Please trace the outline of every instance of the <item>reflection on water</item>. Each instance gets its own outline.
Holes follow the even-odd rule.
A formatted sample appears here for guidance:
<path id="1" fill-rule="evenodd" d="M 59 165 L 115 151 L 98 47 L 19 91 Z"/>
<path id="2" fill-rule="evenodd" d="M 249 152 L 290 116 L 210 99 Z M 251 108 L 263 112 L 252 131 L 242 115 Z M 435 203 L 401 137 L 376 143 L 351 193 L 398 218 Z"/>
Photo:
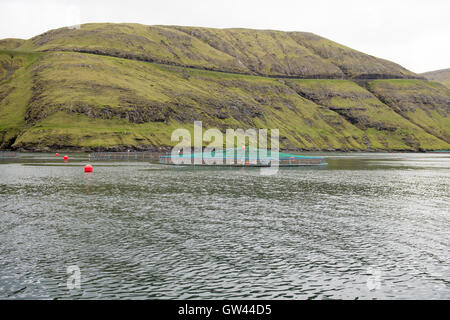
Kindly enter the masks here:
<path id="1" fill-rule="evenodd" d="M 0 163 L 0 298 L 285 298 L 308 299 L 335 298 L 450 298 L 449 240 L 450 236 L 450 156 L 426 154 L 327 154 L 327 168 L 291 168 L 280 170 L 276 176 L 261 176 L 258 169 L 178 168 L 140 162 L 94 162 L 94 174 L 83 173 L 83 155 L 72 155 L 68 164 L 44 154 L 27 155 L 16 161 Z M 67 266 L 79 266 L 81 273 L 81 289 L 69 290 L 67 286 Z"/>

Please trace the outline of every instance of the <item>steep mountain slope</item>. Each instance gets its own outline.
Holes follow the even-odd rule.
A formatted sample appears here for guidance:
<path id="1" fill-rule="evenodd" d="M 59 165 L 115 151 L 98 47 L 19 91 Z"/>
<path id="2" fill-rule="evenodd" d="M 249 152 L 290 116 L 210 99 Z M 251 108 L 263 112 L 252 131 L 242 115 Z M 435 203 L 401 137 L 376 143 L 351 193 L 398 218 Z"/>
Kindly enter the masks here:
<path id="1" fill-rule="evenodd" d="M 426 78 L 427 79 L 436 81 L 441 83 L 450 88 L 450 68 L 439 70 L 427 72 L 420 74 L 422 76 Z"/>
<path id="2" fill-rule="evenodd" d="M 375 94 L 379 99 L 387 104 L 396 112 L 413 123 L 414 123 L 433 135 L 438 136 L 446 142 L 450 142 L 450 120 L 449 116 L 450 112 L 450 90 L 441 84 L 433 82 L 426 82 L 412 79 L 404 80 L 394 79 L 396 80 L 378 80 L 370 82 L 368 86 L 369 90 Z"/>
<path id="3" fill-rule="evenodd" d="M 339 67 L 346 76 L 350 78 L 368 78 L 372 79 L 393 78 L 416 78 L 417 75 L 395 63 L 368 55 L 352 49 L 311 33 L 294 32 L 289 34 L 299 43 L 308 48 L 321 57 Z"/>
<path id="4" fill-rule="evenodd" d="M 170 140 L 172 130 L 179 128 L 193 129 L 193 120 L 202 120 L 205 128 L 279 128 L 282 149 L 313 150 L 425 150 L 450 148 L 449 131 L 450 90 L 438 83 L 415 79 L 388 79 L 416 77 L 416 75 L 391 62 L 369 56 L 311 34 L 239 29 L 219 29 L 149 26 L 130 24 L 88 24 L 79 29 L 56 29 L 26 41 L 17 50 L 0 50 L 0 148 L 35 150 L 65 149 L 100 150 L 145 149 L 176 144 Z"/>
<path id="5" fill-rule="evenodd" d="M 26 41 L 20 48 L 21 50 L 44 51 L 76 51 L 101 54 L 134 59 L 221 71 L 274 76 L 290 76 L 306 78 L 335 78 L 350 77 L 401 78 L 418 77 L 415 74 L 394 63 L 370 56 L 343 46 L 321 37 L 309 33 L 240 29 L 221 29 L 167 26 L 148 26 L 137 24 L 85 24 L 79 30 L 63 28 L 50 31 Z"/>
<path id="6" fill-rule="evenodd" d="M 365 141 L 369 148 L 376 149 L 418 149 L 427 144 L 433 143 L 433 139 L 420 128 L 379 100 L 370 92 L 353 82 L 344 80 L 293 80 L 288 83 L 294 89 L 302 96 L 319 104 L 327 107 L 338 114 L 364 132 Z M 444 135 L 440 131 L 439 135 Z"/>
<path id="7" fill-rule="evenodd" d="M 0 51 L 0 148 L 8 147 L 14 142 L 16 138 L 26 127 L 26 122 L 25 117 L 28 105 L 32 95 L 32 88 L 33 84 L 32 77 L 32 69 L 33 65 L 40 57 L 42 53 L 22 53 L 7 51 Z"/>

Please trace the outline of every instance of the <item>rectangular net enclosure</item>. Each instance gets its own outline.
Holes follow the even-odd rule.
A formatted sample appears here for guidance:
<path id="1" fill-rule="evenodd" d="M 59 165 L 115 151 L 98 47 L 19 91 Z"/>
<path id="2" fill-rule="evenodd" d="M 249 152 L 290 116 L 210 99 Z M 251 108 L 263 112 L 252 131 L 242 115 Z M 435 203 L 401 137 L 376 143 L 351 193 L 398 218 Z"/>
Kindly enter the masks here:
<path id="1" fill-rule="evenodd" d="M 167 155 L 167 152 L 149 151 L 132 151 L 128 152 L 94 152 L 89 154 L 89 160 L 92 161 L 117 160 L 143 160 L 158 161 L 161 155 Z"/>
<path id="2" fill-rule="evenodd" d="M 17 157 L 17 153 L 16 152 L 8 151 L 0 151 L 0 159 L 8 159 L 15 158 Z"/>
<path id="3" fill-rule="evenodd" d="M 308 166 L 325 165 L 327 164 L 324 158 L 319 156 L 309 156 L 292 154 L 281 152 L 274 152 L 269 150 L 255 149 L 243 149 L 236 148 L 232 149 L 222 149 L 195 153 L 179 154 L 173 154 L 160 156 L 160 163 L 171 165 L 188 165 L 221 166 L 268 167 L 272 165 L 277 165 L 281 167 Z"/>

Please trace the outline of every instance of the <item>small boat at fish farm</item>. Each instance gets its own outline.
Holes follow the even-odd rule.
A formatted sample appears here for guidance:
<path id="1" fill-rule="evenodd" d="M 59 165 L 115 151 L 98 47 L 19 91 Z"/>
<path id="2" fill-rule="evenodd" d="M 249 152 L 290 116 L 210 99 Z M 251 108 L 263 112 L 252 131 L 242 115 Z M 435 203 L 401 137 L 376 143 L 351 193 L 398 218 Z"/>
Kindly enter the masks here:
<path id="1" fill-rule="evenodd" d="M 160 164 L 179 165 L 206 166 L 219 166 L 242 167 L 267 167 L 274 166 L 285 167 L 308 166 L 319 166 L 328 165 L 324 157 L 299 155 L 275 151 L 259 149 L 223 149 L 193 153 L 179 154 L 173 154 L 160 156 Z"/>

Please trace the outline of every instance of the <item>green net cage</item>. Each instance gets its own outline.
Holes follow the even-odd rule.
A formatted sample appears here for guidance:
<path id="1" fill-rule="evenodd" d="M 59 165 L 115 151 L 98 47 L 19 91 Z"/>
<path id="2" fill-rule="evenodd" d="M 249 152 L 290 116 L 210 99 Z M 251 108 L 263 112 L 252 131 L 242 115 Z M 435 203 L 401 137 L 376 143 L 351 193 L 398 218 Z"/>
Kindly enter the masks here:
<path id="1" fill-rule="evenodd" d="M 325 158 L 318 156 L 307 156 L 263 149 L 235 148 L 230 149 L 206 150 L 201 152 L 187 153 L 182 153 L 166 155 L 160 157 L 160 163 L 166 164 L 183 165 L 204 165 L 237 166 L 272 166 L 270 165 L 287 166 L 316 165 L 326 165 Z"/>

